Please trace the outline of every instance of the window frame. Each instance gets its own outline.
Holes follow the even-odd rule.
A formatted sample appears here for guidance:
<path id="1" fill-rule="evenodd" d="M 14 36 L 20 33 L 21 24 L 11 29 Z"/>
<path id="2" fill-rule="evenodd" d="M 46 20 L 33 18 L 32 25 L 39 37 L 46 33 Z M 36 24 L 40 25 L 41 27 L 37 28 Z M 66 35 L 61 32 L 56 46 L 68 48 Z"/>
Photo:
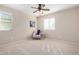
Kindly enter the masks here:
<path id="1" fill-rule="evenodd" d="M 0 31 L 10 31 L 12 28 L 12 21 L 13 17 L 11 13 L 6 12 L 2 11 L 0 11 L 0 25 L 3 25 L 1 26 L 0 27 Z M 8 17 L 10 18 L 5 18 Z M 9 28 L 9 26 L 10 26 L 10 27 Z"/>
<path id="2" fill-rule="evenodd" d="M 44 30 L 55 30 L 55 17 L 51 17 L 51 18 L 45 18 L 43 23 L 44 23 Z M 49 21 L 47 23 L 48 28 L 46 28 L 46 24 L 45 24 L 46 21 L 45 20 Z M 51 23 L 51 20 L 53 21 L 53 23 Z M 52 19 L 53 19 L 53 20 Z M 51 24 L 50 23 L 51 23 Z M 52 25 L 51 25 L 52 24 Z"/>

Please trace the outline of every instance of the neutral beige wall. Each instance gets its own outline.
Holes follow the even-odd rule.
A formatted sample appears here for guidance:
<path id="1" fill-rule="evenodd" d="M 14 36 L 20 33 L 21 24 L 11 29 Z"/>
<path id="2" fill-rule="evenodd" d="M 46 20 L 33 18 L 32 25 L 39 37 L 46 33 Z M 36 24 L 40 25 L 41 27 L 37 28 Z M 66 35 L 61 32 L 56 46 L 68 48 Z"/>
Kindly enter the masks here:
<path id="1" fill-rule="evenodd" d="M 48 37 L 54 39 L 60 39 L 74 41 L 79 41 L 79 35 L 78 37 L 79 33 L 79 8 L 77 7 L 78 8 L 74 8 L 66 10 L 65 10 L 51 14 L 40 17 L 38 17 L 38 27 L 42 29 L 43 31 L 44 29 L 43 30 L 44 26 L 43 28 L 44 24 L 43 26 L 43 20 L 46 18 L 50 18 L 54 16 L 55 18 L 55 24 L 56 22 L 55 26 L 56 24 L 56 30 L 54 31 L 55 30 L 49 31 L 45 31 L 46 34 L 48 34 Z"/>
<path id="2" fill-rule="evenodd" d="M 29 25 L 29 20 L 33 20 L 33 21 L 37 22 L 35 17 L 29 15 L 19 11 L 6 7 L 2 5 L 0 5 L 0 11 L 4 11 L 12 14 L 13 16 L 13 21 L 12 19 L 13 23 L 13 29 L 9 31 L 0 31 L 0 44 L 8 43 L 18 40 L 22 39 L 20 40 L 26 39 L 27 40 L 26 36 L 27 38 L 32 32 L 34 30 L 38 27 L 36 26 L 35 28 L 31 28 L 30 30 Z"/>
<path id="3" fill-rule="evenodd" d="M 27 27 L 26 27 L 28 34 L 26 34 L 27 36 L 28 37 L 32 35 L 33 31 L 35 31 L 37 28 L 37 18 L 33 16 L 28 15 L 28 18 L 26 18 L 27 20 L 26 19 L 27 25 Z M 35 21 L 35 25 L 36 23 L 35 28 L 31 27 L 29 27 L 29 21 Z"/>

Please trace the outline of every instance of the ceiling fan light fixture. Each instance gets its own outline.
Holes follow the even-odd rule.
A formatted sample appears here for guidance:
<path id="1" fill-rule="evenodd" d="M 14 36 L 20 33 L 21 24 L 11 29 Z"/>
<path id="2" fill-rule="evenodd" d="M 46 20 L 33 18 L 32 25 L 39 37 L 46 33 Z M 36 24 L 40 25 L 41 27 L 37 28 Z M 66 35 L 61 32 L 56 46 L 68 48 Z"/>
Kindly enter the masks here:
<path id="1" fill-rule="evenodd" d="M 32 13 L 35 13 L 39 11 L 39 13 L 42 13 L 43 15 L 43 11 L 50 11 L 50 9 L 45 8 L 45 4 L 38 4 L 38 7 L 33 7 L 31 8 L 38 9 Z"/>

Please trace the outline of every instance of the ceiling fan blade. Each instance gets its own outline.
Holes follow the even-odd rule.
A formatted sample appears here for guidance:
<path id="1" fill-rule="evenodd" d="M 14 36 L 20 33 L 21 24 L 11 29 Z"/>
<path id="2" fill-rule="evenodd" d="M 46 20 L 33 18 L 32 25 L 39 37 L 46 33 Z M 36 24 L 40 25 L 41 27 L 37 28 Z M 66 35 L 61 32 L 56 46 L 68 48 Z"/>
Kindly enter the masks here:
<path id="1" fill-rule="evenodd" d="M 33 7 L 30 8 L 38 9 L 39 8 Z"/>
<path id="2" fill-rule="evenodd" d="M 36 11 L 32 12 L 34 13 L 38 11 L 37 9 Z"/>
<path id="3" fill-rule="evenodd" d="M 50 9 L 42 9 L 40 10 L 50 11 Z"/>

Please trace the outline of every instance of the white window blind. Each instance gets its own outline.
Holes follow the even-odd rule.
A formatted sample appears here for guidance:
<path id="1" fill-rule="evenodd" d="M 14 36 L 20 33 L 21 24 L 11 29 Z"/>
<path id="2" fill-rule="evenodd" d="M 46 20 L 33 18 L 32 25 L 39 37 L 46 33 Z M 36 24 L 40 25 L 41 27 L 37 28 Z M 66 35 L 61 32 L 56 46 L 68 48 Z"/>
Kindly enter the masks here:
<path id="1" fill-rule="evenodd" d="M 0 12 L 0 31 L 4 31 L 9 30 L 13 27 L 12 26 L 11 19 L 12 21 L 12 16 L 6 13 Z"/>
<path id="2" fill-rule="evenodd" d="M 44 30 L 55 30 L 55 18 L 54 17 L 52 18 L 44 19 Z"/>

